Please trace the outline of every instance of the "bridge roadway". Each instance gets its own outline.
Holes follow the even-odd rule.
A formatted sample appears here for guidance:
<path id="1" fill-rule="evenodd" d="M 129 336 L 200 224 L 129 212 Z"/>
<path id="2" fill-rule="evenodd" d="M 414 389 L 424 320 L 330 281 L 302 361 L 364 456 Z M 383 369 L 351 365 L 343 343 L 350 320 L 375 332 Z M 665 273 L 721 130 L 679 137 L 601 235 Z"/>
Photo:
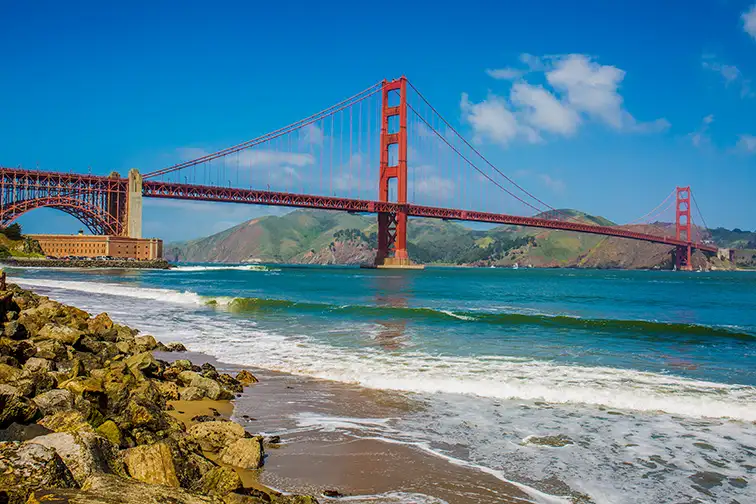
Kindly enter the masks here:
<path id="1" fill-rule="evenodd" d="M 455 220 L 483 222 L 570 231 L 625 238 L 680 247 L 690 247 L 715 254 L 718 249 L 713 245 L 636 232 L 617 226 L 603 226 L 532 217 L 415 205 L 365 200 L 247 189 L 166 182 L 147 179 L 143 183 L 143 193 L 144 197 L 268 205 L 370 213 L 386 212 L 395 213 L 403 209 L 407 211 L 409 216 Z"/>

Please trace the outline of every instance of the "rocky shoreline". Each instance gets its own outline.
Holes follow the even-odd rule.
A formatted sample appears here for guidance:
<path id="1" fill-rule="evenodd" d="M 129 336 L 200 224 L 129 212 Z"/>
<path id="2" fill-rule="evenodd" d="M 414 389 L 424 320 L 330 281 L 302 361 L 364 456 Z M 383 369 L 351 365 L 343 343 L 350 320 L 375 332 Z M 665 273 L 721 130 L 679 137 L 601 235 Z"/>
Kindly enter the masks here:
<path id="1" fill-rule="evenodd" d="M 48 259 L 42 258 L 37 259 L 29 258 L 8 258 L 1 261 L 7 266 L 28 267 L 63 268 L 107 268 L 130 269 L 171 269 L 171 264 L 167 261 L 162 259 L 148 260 L 79 260 Z"/>
<path id="2" fill-rule="evenodd" d="M 10 284 L 0 295 L 0 481 L 0 502 L 9 504 L 50 502 L 103 504 L 161 502 L 176 504 L 198 504 L 317 503 L 315 497 L 283 494 L 255 482 L 255 471 L 264 465 L 266 445 L 277 441 L 250 434 L 211 406 L 225 404 L 258 380 L 245 369 L 233 376 L 219 372 L 210 364 L 197 366 L 184 359 L 171 363 L 154 358 L 152 351 L 183 351 L 182 344 L 163 345 L 150 336 L 113 322 L 105 312 L 94 317 L 77 308 L 65 305 Z M 190 408 L 207 413 L 180 420 Z"/>

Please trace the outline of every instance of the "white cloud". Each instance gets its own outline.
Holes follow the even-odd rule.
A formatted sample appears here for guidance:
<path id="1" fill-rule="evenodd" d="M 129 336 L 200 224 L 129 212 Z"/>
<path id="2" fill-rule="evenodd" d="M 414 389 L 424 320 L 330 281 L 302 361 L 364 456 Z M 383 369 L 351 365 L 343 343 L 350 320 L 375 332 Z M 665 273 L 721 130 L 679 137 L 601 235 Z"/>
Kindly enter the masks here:
<path id="1" fill-rule="evenodd" d="M 525 74 L 525 71 L 509 67 L 505 68 L 497 69 L 487 69 L 486 72 L 488 75 L 495 79 L 502 80 L 517 80 Z"/>
<path id="2" fill-rule="evenodd" d="M 739 136 L 739 139 L 737 144 L 737 148 L 742 151 L 749 153 L 756 153 L 756 135 L 743 134 Z"/>
<path id="3" fill-rule="evenodd" d="M 751 80 L 745 77 L 737 66 L 723 63 L 717 60 L 715 56 L 706 53 L 702 58 L 702 67 L 707 70 L 720 74 L 726 86 L 734 85 L 740 87 L 740 96 L 745 98 L 754 96 L 751 87 Z"/>
<path id="4" fill-rule="evenodd" d="M 500 97 L 492 95 L 482 102 L 474 103 L 470 101 L 467 93 L 463 93 L 460 105 L 462 110 L 463 118 L 474 128 L 474 141 L 480 143 L 486 140 L 506 146 L 517 136 L 519 127 L 518 122 L 505 100 Z"/>
<path id="5" fill-rule="evenodd" d="M 506 146 L 518 137 L 532 143 L 543 141 L 541 132 L 567 136 L 574 135 L 582 123 L 588 120 L 603 123 L 621 132 L 646 133 L 664 131 L 671 125 L 663 118 L 648 122 L 639 122 L 624 107 L 624 101 L 619 91 L 620 86 L 625 76 L 625 71 L 613 66 L 599 64 L 589 56 L 581 54 L 551 55 L 540 57 L 525 53 L 519 59 L 526 68 L 520 69 L 508 67 L 496 70 L 486 70 L 489 75 L 500 80 L 516 80 L 511 84 L 509 100 L 490 92 L 487 99 L 478 103 L 471 102 L 467 93 L 462 94 L 461 106 L 463 119 L 473 127 L 475 142 L 489 141 Z M 526 77 L 535 73 L 542 73 L 550 88 L 527 82 Z"/>
<path id="6" fill-rule="evenodd" d="M 524 82 L 519 82 L 512 86 L 510 98 L 513 104 L 521 108 L 525 120 L 532 126 L 537 129 L 567 136 L 574 134 L 581 121 L 579 114 L 568 106 L 563 103 L 547 90 L 540 86 L 533 86 Z"/>
<path id="7" fill-rule="evenodd" d="M 743 21 L 743 27 L 746 33 L 747 33 L 756 40 L 756 3 L 750 7 L 750 9 L 743 13 L 741 17 Z"/>
<path id="8" fill-rule="evenodd" d="M 442 199 L 447 199 L 455 195 L 456 185 L 452 180 L 434 175 L 416 181 L 415 190 L 419 195 L 436 197 Z"/>
<path id="9" fill-rule="evenodd" d="M 552 69 L 546 72 L 546 78 L 551 86 L 565 94 L 567 102 L 576 110 L 584 113 L 593 118 L 601 121 L 618 130 L 634 126 L 637 122 L 623 107 L 623 99 L 618 91 L 620 84 L 625 76 L 625 71 L 613 66 L 598 64 L 586 55 L 578 54 L 572 54 L 557 59 Z"/>
<path id="10" fill-rule="evenodd" d="M 689 134 L 690 139 L 692 144 L 696 147 L 702 147 L 706 145 L 710 144 L 710 139 L 708 135 L 709 126 L 714 120 L 714 114 L 710 114 L 703 118 L 700 126 L 697 130 Z"/>
<path id="11" fill-rule="evenodd" d="M 314 158 L 311 154 L 307 153 L 286 152 L 273 150 L 255 149 L 250 149 L 239 152 L 239 164 L 240 168 L 266 168 L 279 167 L 285 165 L 297 167 L 304 167 L 314 164 Z M 237 161 L 234 158 L 233 162 Z"/>

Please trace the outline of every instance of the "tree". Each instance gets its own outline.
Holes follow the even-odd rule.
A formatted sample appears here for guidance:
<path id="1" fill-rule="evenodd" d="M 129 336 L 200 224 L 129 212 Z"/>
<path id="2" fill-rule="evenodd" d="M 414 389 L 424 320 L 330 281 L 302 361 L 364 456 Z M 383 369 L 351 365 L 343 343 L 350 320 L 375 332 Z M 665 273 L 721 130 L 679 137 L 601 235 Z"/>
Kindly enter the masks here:
<path id="1" fill-rule="evenodd" d="M 22 237 L 21 227 L 18 223 L 14 223 L 4 229 L 3 232 L 9 239 L 14 240 L 20 240 Z"/>

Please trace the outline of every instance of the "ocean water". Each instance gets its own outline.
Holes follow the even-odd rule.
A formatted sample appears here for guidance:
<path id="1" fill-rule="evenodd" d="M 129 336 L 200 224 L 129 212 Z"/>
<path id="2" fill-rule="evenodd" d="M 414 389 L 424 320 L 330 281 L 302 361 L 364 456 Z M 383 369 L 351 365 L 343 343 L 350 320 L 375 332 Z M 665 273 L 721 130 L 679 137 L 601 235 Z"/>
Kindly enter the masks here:
<path id="1" fill-rule="evenodd" d="M 334 419 L 301 412 L 297 420 L 303 427 L 339 428 L 356 435 L 412 445 L 455 463 L 473 467 L 528 488 L 534 502 L 565 501 L 564 496 L 584 494 L 597 503 L 756 502 L 756 274 L 744 272 L 635 272 L 617 271 L 465 269 L 429 268 L 423 271 L 392 271 L 318 267 L 185 265 L 170 271 L 65 270 L 22 269 L 9 271 L 13 281 L 92 312 L 107 311 L 116 319 L 170 342 L 175 340 L 227 362 L 396 391 L 421 401 L 425 406 L 396 419 Z M 538 436 L 564 436 L 569 444 L 557 447 L 535 443 Z"/>

